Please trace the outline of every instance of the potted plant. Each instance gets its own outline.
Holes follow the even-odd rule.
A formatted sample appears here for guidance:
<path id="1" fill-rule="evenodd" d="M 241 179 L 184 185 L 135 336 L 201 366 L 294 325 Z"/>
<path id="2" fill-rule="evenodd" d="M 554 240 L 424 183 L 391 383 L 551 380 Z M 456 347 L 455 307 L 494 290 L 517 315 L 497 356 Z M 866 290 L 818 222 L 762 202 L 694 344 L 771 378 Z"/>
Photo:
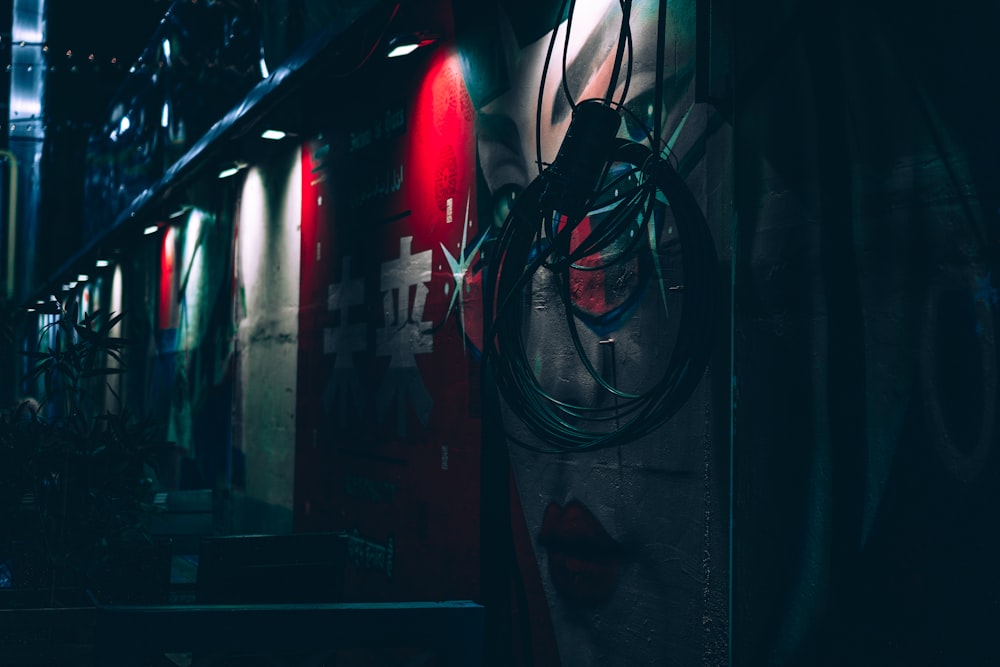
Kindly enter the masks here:
<path id="1" fill-rule="evenodd" d="M 27 380 L 39 384 L 39 399 L 26 398 L 0 417 L 0 512 L 9 519 L 0 530 L 0 583 L 5 575 L 11 588 L 32 592 L 47 591 L 47 605 L 59 605 L 60 597 L 90 588 L 106 601 L 152 602 L 160 591 L 165 595 L 169 576 L 169 550 L 152 542 L 147 529 L 153 500 L 155 474 L 149 463 L 158 445 L 151 437 L 152 430 L 127 412 L 107 381 L 110 376 L 123 372 L 122 353 L 128 341 L 112 333 L 123 318 L 121 314 L 88 313 L 79 318 L 75 308 L 67 312 L 55 299 L 45 307 L 56 318 L 42 330 L 37 349 L 28 352 L 31 368 Z M 131 568 L 140 579 L 120 586 Z M 109 391 L 119 409 L 107 410 L 105 401 Z M 160 573 L 141 571 L 155 561 Z"/>

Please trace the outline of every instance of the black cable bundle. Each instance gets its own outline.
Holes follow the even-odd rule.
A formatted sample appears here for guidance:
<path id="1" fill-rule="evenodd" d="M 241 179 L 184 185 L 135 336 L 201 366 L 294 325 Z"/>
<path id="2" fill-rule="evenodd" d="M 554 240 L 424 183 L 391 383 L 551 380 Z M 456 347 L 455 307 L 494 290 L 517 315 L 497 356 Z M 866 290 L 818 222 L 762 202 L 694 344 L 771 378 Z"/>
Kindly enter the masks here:
<path id="1" fill-rule="evenodd" d="M 558 159 L 525 189 L 510 212 L 494 248 L 487 289 L 494 305 L 486 352 L 500 390 L 513 414 L 550 447 L 541 447 L 512 438 L 517 444 L 537 451 L 552 452 L 591 450 L 621 445 L 652 432 L 672 417 L 694 390 L 707 365 L 712 345 L 716 256 L 709 230 L 695 198 L 672 166 L 641 144 L 616 138 L 605 114 L 617 112 L 597 102 L 582 102 L 576 112 Z M 635 394 L 618 389 L 595 369 L 584 350 L 571 304 L 569 270 L 600 270 L 635 257 L 648 233 L 658 195 L 663 196 L 673 212 L 683 258 L 682 312 L 674 346 L 663 377 L 650 388 Z M 601 407 L 572 404 L 554 397 L 543 388 L 529 362 L 523 335 L 524 316 L 523 301 L 537 271 L 544 268 L 556 276 L 565 313 L 568 333 L 586 370 L 601 389 L 613 398 L 612 405 Z M 585 238 L 571 247 L 571 234 L 587 213 L 597 208 L 610 209 Z M 625 238 L 629 242 L 599 266 L 583 266 L 579 261 L 610 249 Z M 626 174 L 610 178 L 610 164 L 631 165 Z M 594 114 L 592 104 L 604 110 Z"/>

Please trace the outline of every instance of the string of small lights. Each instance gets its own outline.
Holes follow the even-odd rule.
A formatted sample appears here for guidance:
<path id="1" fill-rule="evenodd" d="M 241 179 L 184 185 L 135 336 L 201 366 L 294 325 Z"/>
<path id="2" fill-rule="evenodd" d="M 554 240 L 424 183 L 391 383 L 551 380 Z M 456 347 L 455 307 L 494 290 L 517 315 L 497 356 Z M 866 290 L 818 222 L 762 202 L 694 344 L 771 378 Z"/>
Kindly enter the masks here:
<path id="1" fill-rule="evenodd" d="M 107 86 L 114 90 L 131 75 L 142 78 L 167 69 L 184 69 L 185 65 L 178 58 L 172 61 L 161 53 L 154 58 L 139 58 L 130 65 L 115 55 L 98 57 L 95 52 L 88 52 L 84 56 L 70 48 L 57 54 L 49 43 L 36 43 L 21 41 L 10 45 L 10 33 L 2 33 L 0 37 L 0 44 L 6 42 L 12 50 L 32 47 L 35 51 L 35 58 L 11 57 L 12 61 L 3 66 L 6 73 L 12 77 L 19 72 L 58 77 L 68 85 L 88 85 L 95 80 L 105 81 Z M 89 131 L 101 125 L 97 122 L 76 118 L 54 119 L 33 114 L 24 116 L 20 110 L 13 107 L 10 111 L 8 131 L 12 134 L 26 133 L 30 135 L 38 131 L 82 130 Z M 191 69 L 199 74 L 206 71 L 231 71 L 237 75 L 249 77 L 259 76 L 257 62 L 248 62 L 241 68 L 224 58 L 224 53 L 218 52 L 213 57 L 201 58 Z"/>

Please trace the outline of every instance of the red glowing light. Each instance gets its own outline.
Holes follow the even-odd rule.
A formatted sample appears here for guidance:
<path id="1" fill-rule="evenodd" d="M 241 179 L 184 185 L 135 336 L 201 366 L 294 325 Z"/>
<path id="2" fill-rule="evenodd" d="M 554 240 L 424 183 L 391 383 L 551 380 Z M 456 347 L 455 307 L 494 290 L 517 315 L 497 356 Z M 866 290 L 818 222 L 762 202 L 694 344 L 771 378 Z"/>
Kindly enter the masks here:
<path id="1" fill-rule="evenodd" d="M 177 307 L 175 259 L 175 231 L 173 227 L 168 227 L 162 238 L 159 281 L 158 324 L 159 329 L 167 329 L 176 328 L 178 324 Z"/>

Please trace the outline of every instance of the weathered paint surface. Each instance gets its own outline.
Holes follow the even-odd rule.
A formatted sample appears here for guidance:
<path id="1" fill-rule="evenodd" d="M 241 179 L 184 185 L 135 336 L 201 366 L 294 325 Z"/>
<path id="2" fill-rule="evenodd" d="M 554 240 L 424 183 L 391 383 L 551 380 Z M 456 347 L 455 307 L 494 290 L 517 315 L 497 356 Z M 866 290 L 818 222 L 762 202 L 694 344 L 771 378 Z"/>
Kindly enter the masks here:
<path id="1" fill-rule="evenodd" d="M 513 521 L 521 580 L 514 589 L 522 599 L 515 605 L 531 631 L 515 623 L 512 631 L 520 653 L 511 657 L 516 662 L 530 652 L 537 663 L 571 665 L 726 664 L 727 519 L 728 385 L 726 317 L 721 317 L 717 361 L 676 417 L 652 434 L 619 448 L 588 453 L 540 454 L 515 446 L 513 439 L 545 445 L 507 410 L 486 431 L 505 429 L 515 492 Z M 627 392 L 647 388 L 660 377 L 670 354 L 679 311 L 675 299 L 682 282 L 678 266 L 686 259 L 669 224 L 646 242 L 636 261 L 598 272 L 570 271 L 570 290 L 584 350 L 605 377 Z M 481 205 L 499 225 L 519 193 L 536 175 L 536 103 L 556 2 L 498 12 L 496 25 L 478 28 L 504 49 L 503 74 L 491 80 L 475 69 L 476 45 L 471 45 L 469 79 L 482 94 L 478 130 L 479 157 L 487 187 Z M 667 5 L 663 133 L 688 185 L 707 216 L 720 258 L 719 273 L 729 273 L 729 133 L 716 109 L 694 101 L 694 2 Z M 592 405 L 602 392 L 588 375 L 572 344 L 555 278 L 544 269 L 537 274 L 524 310 L 526 349 L 542 388 L 571 403 Z M 621 7 L 615 2 L 578 3 L 573 20 L 565 82 L 578 100 L 604 96 L 617 42 Z M 657 2 L 637 2 L 632 5 L 633 73 L 627 105 L 632 113 L 622 131 L 638 142 L 645 139 L 638 125 L 652 122 Z M 566 24 L 561 25 L 542 97 L 541 161 L 551 162 L 570 122 L 571 110 L 563 97 L 561 60 Z M 726 287 L 715 305 L 724 313 L 729 291 Z M 581 263 L 601 263 L 594 256 Z"/>
<path id="2" fill-rule="evenodd" d="M 737 9 L 737 47 L 745 67 L 737 82 L 735 132 L 738 235 L 735 292 L 735 479 L 733 648 L 737 665 L 994 664 L 1000 656 L 991 628 L 998 622 L 995 514 L 1000 504 L 997 455 L 997 139 L 978 114 L 996 105 L 996 90 L 981 84 L 984 64 L 998 57 L 990 26 L 997 20 L 996 6 L 936 7 L 885 2 L 827 5 L 760 3 Z"/>
<path id="3" fill-rule="evenodd" d="M 238 504 L 234 520 L 237 533 L 241 524 L 259 532 L 289 532 L 292 528 L 292 506 L 294 479 L 299 280 L 300 210 L 299 184 L 301 179 L 300 152 L 297 148 L 286 152 L 282 157 L 247 173 L 239 206 L 237 239 L 238 275 L 237 406 L 240 436 L 236 445 L 245 457 L 245 515 L 241 515 Z"/>
<path id="4" fill-rule="evenodd" d="M 374 64 L 374 71 L 344 83 L 369 92 L 356 106 L 332 110 L 328 128 L 305 144 L 302 165 L 302 233 L 295 526 L 301 530 L 340 529 L 349 533 L 345 594 L 353 599 L 380 600 L 476 597 L 479 585 L 479 454 L 482 424 L 479 417 L 478 368 L 463 333 L 466 305 L 473 292 L 463 283 L 478 225 L 472 113 L 453 46 L 446 39 L 420 57 Z M 369 81 L 385 77 L 391 84 L 372 88 Z M 436 13 L 445 5 L 430 3 Z"/>

